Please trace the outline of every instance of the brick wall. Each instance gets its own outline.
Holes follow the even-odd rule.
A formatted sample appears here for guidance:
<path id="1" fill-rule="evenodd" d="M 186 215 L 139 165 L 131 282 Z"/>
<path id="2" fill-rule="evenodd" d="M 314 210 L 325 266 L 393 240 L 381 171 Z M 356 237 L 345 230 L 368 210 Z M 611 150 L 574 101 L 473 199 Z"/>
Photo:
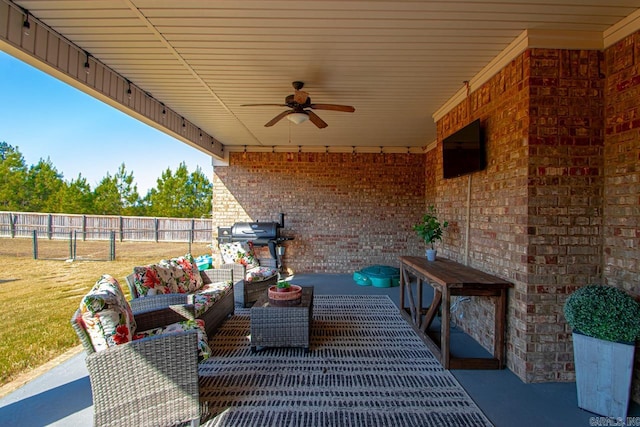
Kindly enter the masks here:
<path id="1" fill-rule="evenodd" d="M 527 145 L 529 92 L 526 84 L 529 67 L 529 55 L 525 54 L 513 61 L 480 89 L 471 93 L 466 101 L 459 105 L 437 123 L 439 141 L 479 117 L 485 130 L 487 158 L 487 169 L 473 174 L 443 181 L 441 166 L 436 176 L 434 192 L 426 191 L 431 203 L 435 203 L 441 217 L 451 222 L 442 245 L 446 257 L 506 279 L 515 284 L 509 295 L 508 320 L 508 368 L 522 378 L 526 377 L 527 345 L 527 294 L 526 243 L 528 151 Z M 468 302 L 461 302 L 455 315 L 459 324 L 488 350 L 493 347 L 493 305 L 484 298 L 473 298 Z M 441 143 L 438 148 L 428 153 L 428 162 L 441 165 Z"/>
<path id="2" fill-rule="evenodd" d="M 223 167 L 216 166 L 214 172 L 214 226 L 229 226 L 238 221 L 276 221 L 278 212 L 286 213 L 283 234 L 295 239 L 286 243 L 284 266 L 296 272 L 351 273 L 369 265 L 378 264 L 398 266 L 398 256 L 424 254 L 424 245 L 411 229 L 411 225 L 418 222 L 424 210 L 425 191 L 424 182 L 425 167 L 423 154 L 279 153 L 230 153 L 230 165 Z"/>
<path id="3" fill-rule="evenodd" d="M 636 296 L 640 296 L 640 105 L 640 34 L 637 33 L 624 39 L 606 50 L 605 123 L 604 167 L 605 182 L 604 211 L 604 277 L 607 284 L 619 287 Z M 636 356 L 636 366 L 633 387 L 634 400 L 640 401 L 640 358 Z"/>
<path id="4" fill-rule="evenodd" d="M 573 290 L 586 284 L 607 282 L 639 296 L 638 262 L 640 172 L 640 119 L 637 102 L 640 91 L 640 64 L 636 63 L 639 36 L 633 35 L 604 52 L 545 49 L 532 49 L 523 54 L 438 122 L 438 141 L 473 120 L 480 117 L 487 130 L 488 167 L 486 171 L 446 181 L 436 177 L 436 191 L 427 190 L 426 197 L 439 208 L 443 218 L 452 218 L 455 226 L 447 235 L 445 246 L 449 257 L 512 281 L 515 285 L 510 294 L 508 328 L 508 366 L 526 382 L 575 380 L 570 332 L 562 313 L 564 301 Z M 465 318 L 459 320 L 463 327 L 488 349 L 493 338 L 481 331 L 490 330 L 492 312 L 490 305 L 479 299 L 459 304 Z M 471 185 L 468 218 L 460 206 L 465 206 L 464 186 Z M 427 162 L 439 163 L 441 154 L 436 149 L 428 154 Z M 465 252 L 465 219 L 469 218 L 469 250 Z M 634 399 L 640 398 L 636 380 L 634 387 Z"/>
<path id="5" fill-rule="evenodd" d="M 602 156 L 604 143 L 603 130 L 604 80 L 600 74 L 601 52 L 534 49 L 532 55 L 530 89 L 531 93 L 529 143 L 529 211 L 528 224 L 529 310 L 531 317 L 530 341 L 533 349 L 527 357 L 532 369 L 527 379 L 540 381 L 574 380 L 572 347 L 570 337 L 571 331 L 564 319 L 562 311 L 565 298 L 578 287 L 592 283 L 601 282 L 603 165 Z"/>

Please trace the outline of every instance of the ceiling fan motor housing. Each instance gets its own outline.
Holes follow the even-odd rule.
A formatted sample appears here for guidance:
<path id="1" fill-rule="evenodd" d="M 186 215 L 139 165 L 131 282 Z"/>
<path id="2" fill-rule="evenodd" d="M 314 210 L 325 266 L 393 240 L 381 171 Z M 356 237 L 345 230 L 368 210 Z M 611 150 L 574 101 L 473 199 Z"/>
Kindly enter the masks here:
<path id="1" fill-rule="evenodd" d="M 271 127 L 285 117 L 297 124 L 310 120 L 316 126 L 321 129 L 329 126 L 315 112 L 311 111 L 315 109 L 322 110 L 328 110 L 348 112 L 353 112 L 356 110 L 351 106 L 332 104 L 312 104 L 311 99 L 308 93 L 301 90 L 305 82 L 297 81 L 292 82 L 295 93 L 285 97 L 285 105 L 275 104 L 245 104 L 242 106 L 275 106 L 288 107 L 292 110 L 282 112 L 265 124 L 265 127 Z M 310 110 L 305 110 L 307 108 Z"/>
<path id="2" fill-rule="evenodd" d="M 304 103 L 300 103 L 295 100 L 295 96 L 296 95 L 293 94 L 289 95 L 285 98 L 285 102 L 289 107 L 293 108 L 296 106 L 301 106 L 306 107 L 310 106 L 311 102 L 311 99 L 308 95 Z"/>

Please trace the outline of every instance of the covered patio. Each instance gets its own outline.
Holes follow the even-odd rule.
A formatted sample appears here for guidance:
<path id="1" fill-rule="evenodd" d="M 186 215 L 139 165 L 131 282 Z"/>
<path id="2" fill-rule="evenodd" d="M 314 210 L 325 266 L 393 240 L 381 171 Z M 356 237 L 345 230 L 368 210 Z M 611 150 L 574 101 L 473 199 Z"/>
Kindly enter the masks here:
<path id="1" fill-rule="evenodd" d="M 595 415 L 577 407 L 575 383 L 549 383 L 525 384 L 509 370 L 452 370 L 453 374 L 491 422 L 497 427 L 518 425 L 523 427 L 552 426 L 588 426 Z M 90 384 L 84 364 L 84 353 L 80 353 L 54 367 L 46 373 L 10 394 L 0 398 L 0 418 L 6 425 L 50 425 L 64 427 L 69 426 L 92 425 L 92 406 Z M 313 286 L 318 295 L 387 295 L 398 305 L 399 287 L 383 288 L 358 286 L 348 274 L 302 274 L 295 277 L 295 282 L 307 286 Z M 453 351 L 485 357 L 486 351 L 461 330 L 453 328 Z M 640 406 L 633 403 L 629 410 L 629 416 L 640 416 Z"/>
<path id="2" fill-rule="evenodd" d="M 422 256 L 424 247 L 411 228 L 430 204 L 449 225 L 439 249 L 439 255 L 513 283 L 508 296 L 506 346 L 507 371 L 455 373 L 468 391 L 482 400 L 501 380 L 508 390 L 485 407 L 503 407 L 502 397 L 513 398 L 520 387 L 539 411 L 567 400 L 537 401 L 532 390 L 563 390 L 562 396 L 570 396 L 574 374 L 571 334 L 561 309 L 569 293 L 589 283 L 605 283 L 640 296 L 640 178 L 640 140 L 637 101 L 640 97 L 640 3 L 630 0 L 577 2 L 481 1 L 477 2 L 395 1 L 314 2 L 246 1 L 195 2 L 130 0 L 124 2 L 26 1 L 0 0 L 0 48 L 68 83 L 212 156 L 214 187 L 212 241 L 218 228 L 239 221 L 275 220 L 279 212 L 286 214 L 286 248 L 283 267 L 293 274 L 346 275 L 373 263 L 397 266 L 400 255 Z M 485 158 L 480 171 L 444 179 L 443 140 L 477 119 L 482 123 Z M 479 298 L 470 298 L 458 328 L 485 349 L 493 347 L 492 306 Z M 297 125 L 286 119 L 299 112 L 309 120 Z M 640 401 L 640 384 L 634 380 L 633 398 Z M 327 105 L 354 106 L 352 112 Z M 568 402 L 562 410 L 573 412 L 576 406 Z M 291 86 L 294 81 L 305 82 L 299 90 Z M 338 295 L 352 286 L 330 290 Z M 498 424 L 504 412 L 491 419 Z"/>

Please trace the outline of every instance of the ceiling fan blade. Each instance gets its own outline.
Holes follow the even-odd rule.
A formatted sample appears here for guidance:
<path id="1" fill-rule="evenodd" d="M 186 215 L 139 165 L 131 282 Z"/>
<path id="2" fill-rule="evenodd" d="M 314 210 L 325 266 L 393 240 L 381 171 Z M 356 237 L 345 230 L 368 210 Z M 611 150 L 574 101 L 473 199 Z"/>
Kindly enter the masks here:
<path id="1" fill-rule="evenodd" d="M 282 107 L 286 107 L 289 105 L 283 104 L 242 104 L 241 107 L 260 106 L 273 106 Z"/>
<path id="2" fill-rule="evenodd" d="M 305 104 L 309 98 L 309 94 L 307 92 L 299 90 L 295 90 L 294 97 L 294 102 L 298 103 L 299 104 Z"/>
<path id="3" fill-rule="evenodd" d="M 315 124 L 319 129 L 325 128 L 329 125 L 321 119 L 318 115 L 311 111 L 305 110 L 305 113 L 307 113 L 311 122 Z"/>
<path id="4" fill-rule="evenodd" d="M 311 104 L 309 107 L 313 109 L 324 110 L 329 110 L 347 112 L 354 112 L 355 108 L 351 106 L 342 105 L 330 104 Z"/>
<path id="5" fill-rule="evenodd" d="M 272 126 L 278 122 L 283 118 L 292 112 L 291 110 L 286 110 L 275 117 L 263 126 L 268 127 Z"/>

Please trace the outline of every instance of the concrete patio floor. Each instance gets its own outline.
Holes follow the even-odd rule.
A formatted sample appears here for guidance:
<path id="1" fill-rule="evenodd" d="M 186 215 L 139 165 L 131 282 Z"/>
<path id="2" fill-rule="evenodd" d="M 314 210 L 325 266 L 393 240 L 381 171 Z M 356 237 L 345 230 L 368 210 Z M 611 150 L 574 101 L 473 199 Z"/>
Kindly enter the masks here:
<path id="1" fill-rule="evenodd" d="M 505 427 L 617 425 L 623 424 L 604 424 L 607 420 L 577 407 L 575 383 L 547 383 L 525 384 L 509 370 L 500 370 L 451 370 L 452 373 L 496 427 Z M 91 426 L 93 413 L 90 384 L 84 362 L 84 353 L 77 353 L 11 393 L 0 399 L 0 426 Z M 379 288 L 368 286 L 359 286 L 352 280 L 351 275 L 310 274 L 295 276 L 294 283 L 315 286 L 315 294 L 386 294 L 399 306 L 399 287 Z M 452 327 L 452 354 L 481 357 L 489 354 L 467 335 Z M 632 425 L 640 425 L 640 406 L 632 402 L 628 416 L 635 417 Z"/>

